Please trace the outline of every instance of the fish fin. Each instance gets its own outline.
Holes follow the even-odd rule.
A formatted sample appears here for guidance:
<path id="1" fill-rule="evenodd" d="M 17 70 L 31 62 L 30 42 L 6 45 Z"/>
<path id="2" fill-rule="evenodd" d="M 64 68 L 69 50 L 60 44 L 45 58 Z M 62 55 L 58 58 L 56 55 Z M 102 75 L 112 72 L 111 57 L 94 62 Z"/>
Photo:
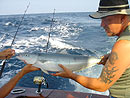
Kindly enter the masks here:
<path id="1" fill-rule="evenodd" d="M 45 73 L 49 75 L 48 71 L 47 71 L 42 68 L 40 69 Z"/>
<path id="2" fill-rule="evenodd" d="M 41 67 L 37 62 L 32 65 L 33 66 L 39 68 Z"/>
<path id="3" fill-rule="evenodd" d="M 34 64 L 32 65 L 39 68 L 44 72 L 44 73 L 49 74 L 45 69 L 44 70 L 42 66 L 43 64 L 43 63 L 39 61 L 38 61 Z"/>

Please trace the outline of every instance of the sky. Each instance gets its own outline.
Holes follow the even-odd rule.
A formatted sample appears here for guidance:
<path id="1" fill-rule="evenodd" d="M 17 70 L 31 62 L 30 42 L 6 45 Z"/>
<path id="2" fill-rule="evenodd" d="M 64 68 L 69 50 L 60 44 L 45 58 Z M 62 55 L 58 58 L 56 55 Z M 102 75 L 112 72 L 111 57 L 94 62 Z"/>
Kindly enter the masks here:
<path id="1" fill-rule="evenodd" d="M 99 3 L 99 0 L 0 0 L 0 15 L 6 15 L 19 14 L 23 14 L 29 3 L 30 1 L 30 5 L 29 8 L 27 12 L 27 14 L 34 13 L 53 13 L 54 9 L 55 9 L 57 13 L 60 12 L 93 12 L 97 11 Z"/>

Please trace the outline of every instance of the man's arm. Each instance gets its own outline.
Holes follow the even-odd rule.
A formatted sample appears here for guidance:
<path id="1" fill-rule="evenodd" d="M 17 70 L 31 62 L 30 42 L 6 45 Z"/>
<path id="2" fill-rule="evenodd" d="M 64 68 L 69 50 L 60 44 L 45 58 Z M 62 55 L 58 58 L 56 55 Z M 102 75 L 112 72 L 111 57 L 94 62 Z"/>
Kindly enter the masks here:
<path id="1" fill-rule="evenodd" d="M 111 54 L 108 59 L 104 67 L 103 68 L 101 75 L 99 78 L 92 78 L 79 75 L 73 73 L 62 65 L 59 66 L 64 70 L 64 71 L 60 73 L 52 74 L 54 76 L 59 76 L 72 79 L 74 80 L 83 86 L 90 89 L 103 92 L 110 88 L 121 76 L 124 72 L 129 66 L 130 60 L 129 62 L 130 58 L 130 42 L 128 41 L 119 41 L 118 43 L 117 41 L 113 48 Z"/>
<path id="2" fill-rule="evenodd" d="M 13 77 L 10 81 L 0 88 L 0 98 L 2 98 L 6 97 L 15 86 L 20 79 L 26 74 L 33 71 L 39 70 L 39 68 L 34 67 L 30 64 L 27 64 L 20 72 L 16 74 L 17 75 Z"/>
<path id="3" fill-rule="evenodd" d="M 119 40 L 121 41 L 116 42 L 114 46 L 113 47 L 111 54 L 108 59 L 104 67 L 100 77 L 99 76 L 99 80 L 104 83 L 106 84 L 104 85 L 106 89 L 108 89 L 120 78 L 127 68 L 130 68 L 130 51 L 129 53 L 130 47 L 130 41 L 123 40 Z"/>

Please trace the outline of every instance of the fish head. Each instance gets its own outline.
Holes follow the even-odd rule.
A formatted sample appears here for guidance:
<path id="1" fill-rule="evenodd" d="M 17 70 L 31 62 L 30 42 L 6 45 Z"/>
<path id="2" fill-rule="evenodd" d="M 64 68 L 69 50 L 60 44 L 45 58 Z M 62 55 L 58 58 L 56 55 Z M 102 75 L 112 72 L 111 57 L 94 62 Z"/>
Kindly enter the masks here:
<path id="1" fill-rule="evenodd" d="M 32 64 L 36 63 L 38 56 L 37 54 L 29 53 L 22 53 L 18 54 L 17 58 L 27 63 L 28 64 Z"/>

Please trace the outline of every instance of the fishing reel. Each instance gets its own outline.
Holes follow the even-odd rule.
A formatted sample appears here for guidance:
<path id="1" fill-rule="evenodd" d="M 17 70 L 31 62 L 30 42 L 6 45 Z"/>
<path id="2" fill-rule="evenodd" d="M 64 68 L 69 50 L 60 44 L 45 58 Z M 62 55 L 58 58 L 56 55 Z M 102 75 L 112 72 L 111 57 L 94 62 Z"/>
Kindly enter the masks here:
<path id="1" fill-rule="evenodd" d="M 35 76 L 33 80 L 34 84 L 42 84 L 46 85 L 46 81 L 44 77 L 39 76 Z"/>
<path id="2" fill-rule="evenodd" d="M 45 78 L 41 76 L 35 76 L 33 80 L 34 84 L 38 84 L 39 86 L 37 91 L 36 92 L 36 93 L 41 94 L 42 92 L 41 87 L 42 83 L 44 86 L 45 84 L 48 89 L 48 83 L 47 83 Z"/>

